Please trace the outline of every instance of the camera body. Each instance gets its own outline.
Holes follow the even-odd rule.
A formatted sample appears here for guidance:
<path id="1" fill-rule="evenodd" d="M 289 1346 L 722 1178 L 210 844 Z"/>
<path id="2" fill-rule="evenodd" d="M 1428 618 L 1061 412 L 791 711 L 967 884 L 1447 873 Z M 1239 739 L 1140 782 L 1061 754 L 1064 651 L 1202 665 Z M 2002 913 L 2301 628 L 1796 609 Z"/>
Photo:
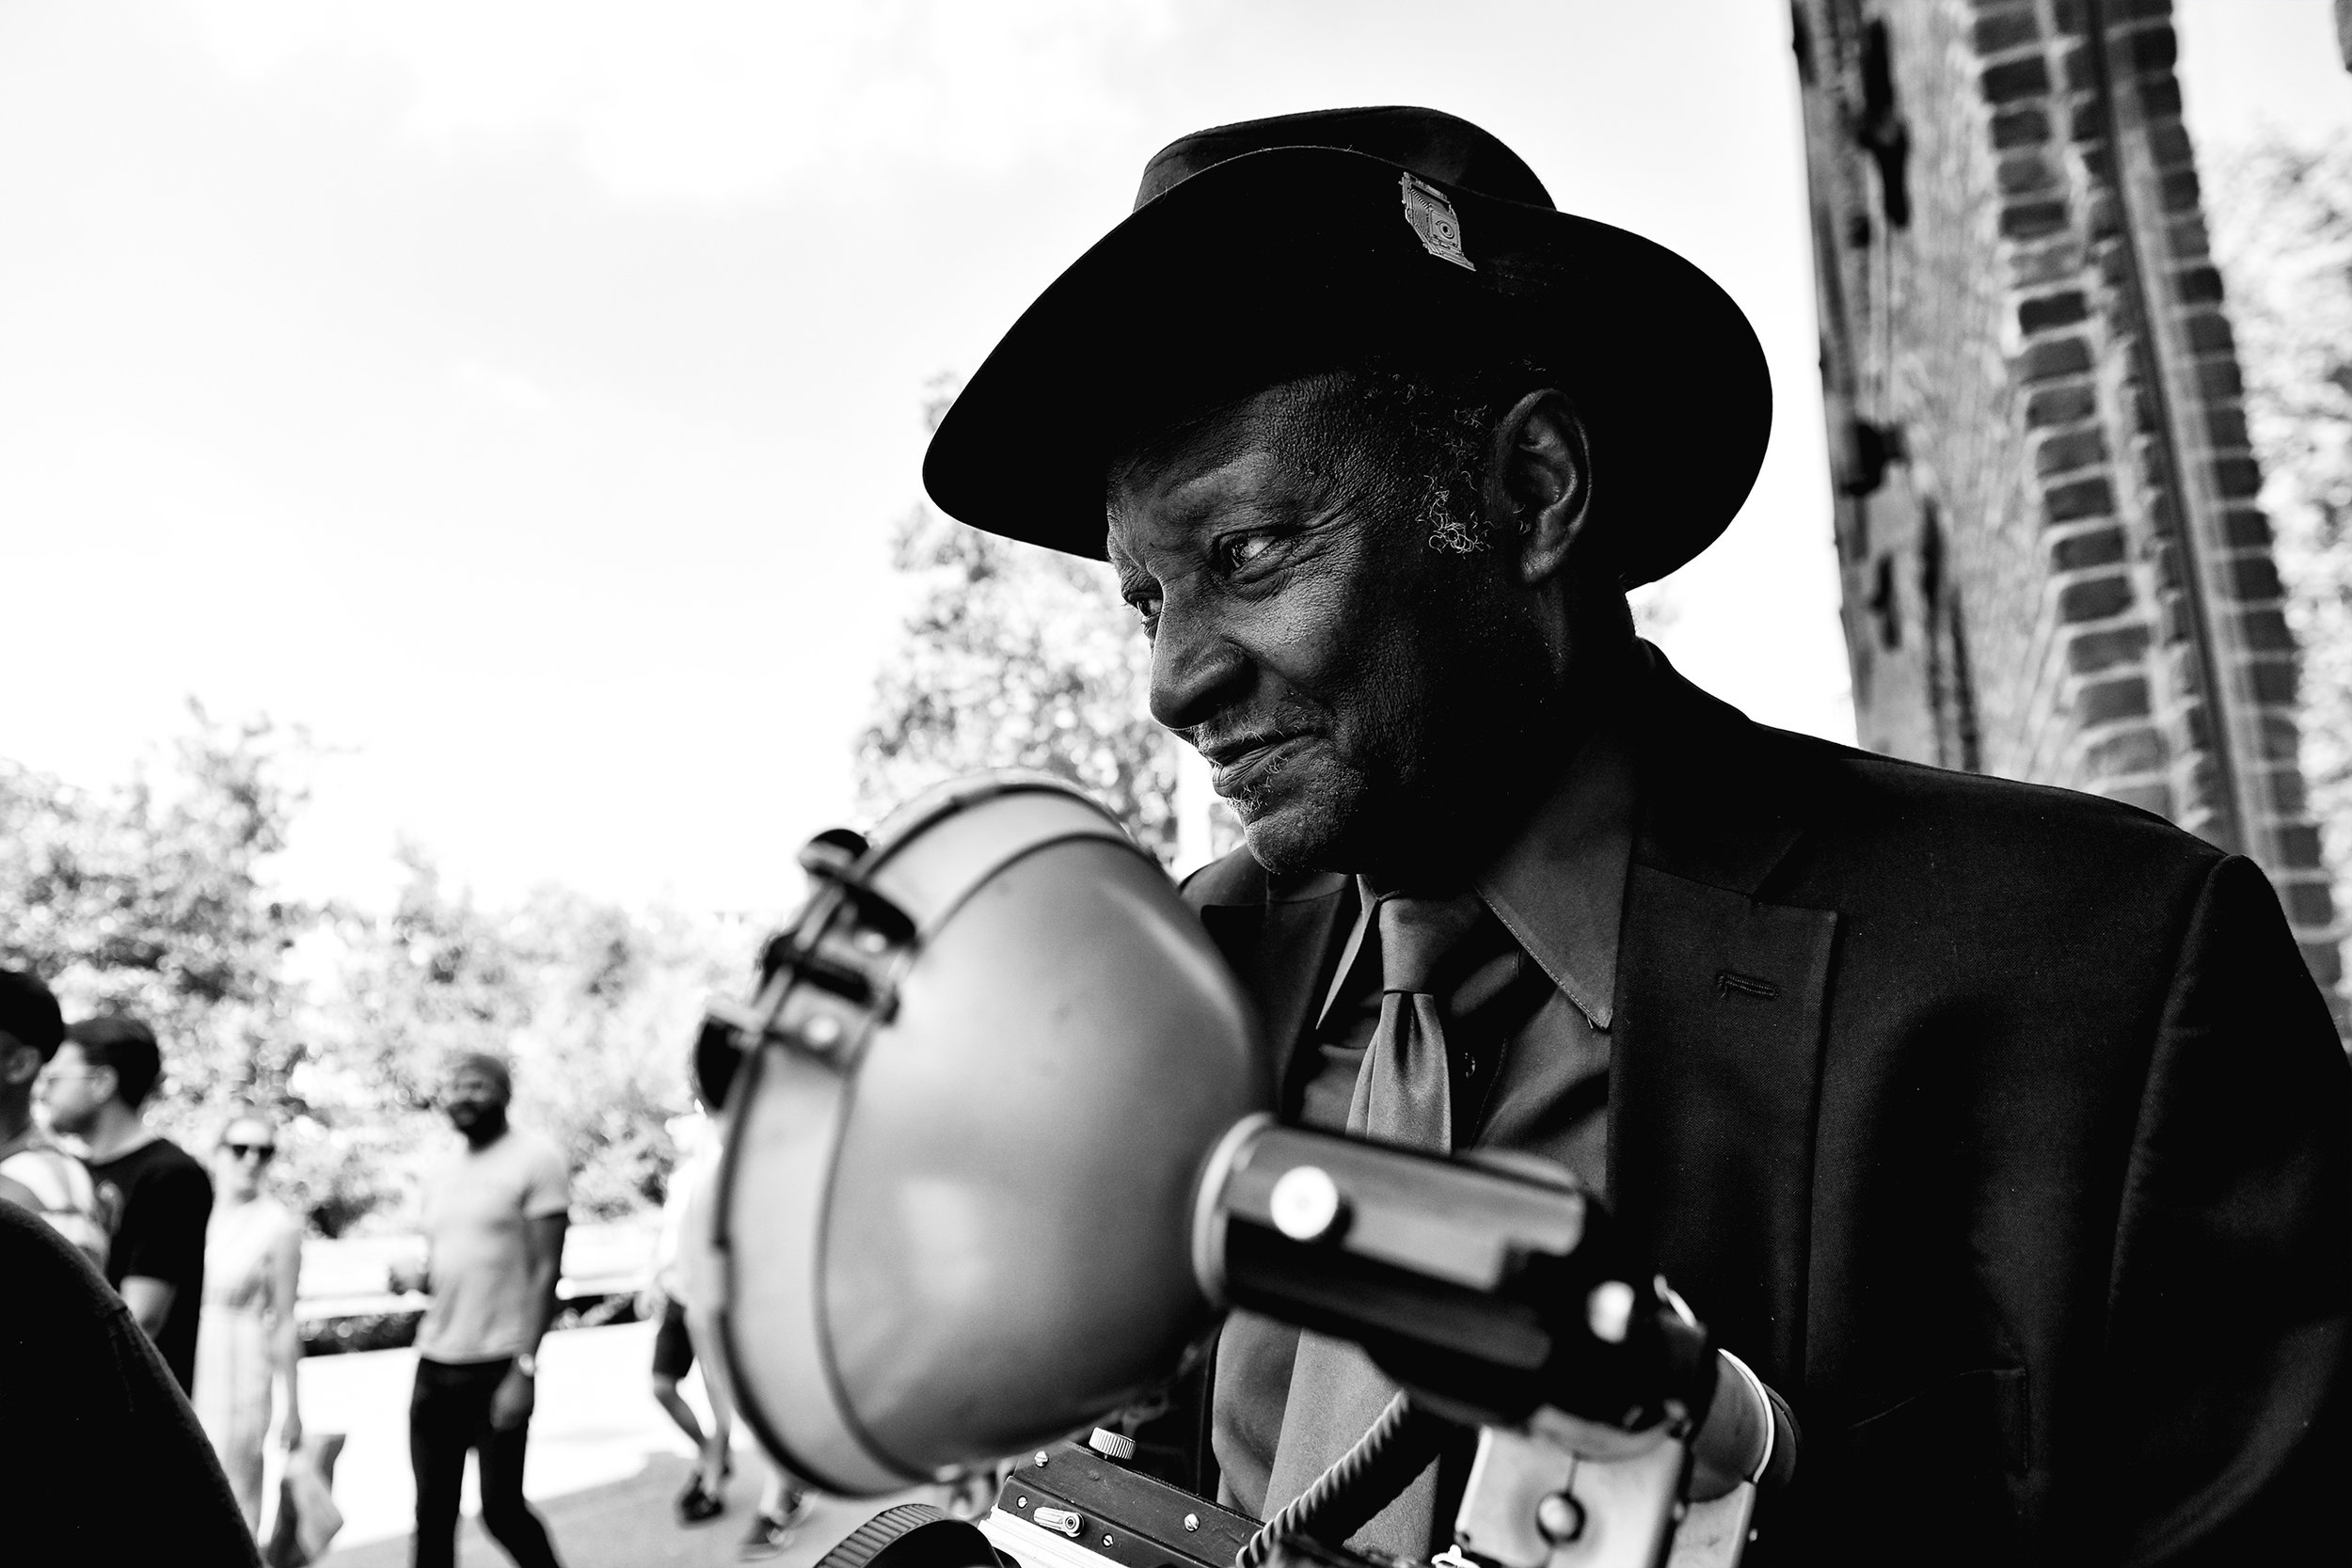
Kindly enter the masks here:
<path id="1" fill-rule="evenodd" d="M 802 856 L 818 890 L 800 917 L 766 948 L 751 1002 L 714 1002 L 696 1052 L 708 1087 L 724 1078 L 725 1147 L 707 1246 L 721 1287 L 722 1354 L 740 1408 L 771 1456 L 822 1490 L 866 1497 L 976 1473 L 1009 1452 L 1028 1456 L 981 1530 L 911 1504 L 887 1511 L 843 1544 L 831 1568 L 959 1568 L 966 1561 L 1049 1568 L 1259 1568 L 1283 1555 L 1345 1560 L 1344 1543 L 1454 1437 L 1477 1442 L 1449 1556 L 1502 1568 L 1657 1568 L 1666 1560 L 1735 1562 L 1775 1427 L 1760 1384 L 1714 1348 L 1697 1319 L 1619 1243 L 1606 1212 L 1557 1166 L 1471 1153 L 1451 1158 L 1277 1123 L 1262 1027 L 1237 982 L 1158 865 L 1081 791 L 1034 775 L 991 775 L 954 783 L 912 803 L 867 840 L 844 831 L 819 835 Z M 1062 1438 L 1166 1386 L 1222 1312 L 1238 1307 L 1358 1346 L 1400 1394 L 1347 1453 L 1263 1528 Z M 1731 1555 L 1690 1557 L 1703 1540 Z"/>

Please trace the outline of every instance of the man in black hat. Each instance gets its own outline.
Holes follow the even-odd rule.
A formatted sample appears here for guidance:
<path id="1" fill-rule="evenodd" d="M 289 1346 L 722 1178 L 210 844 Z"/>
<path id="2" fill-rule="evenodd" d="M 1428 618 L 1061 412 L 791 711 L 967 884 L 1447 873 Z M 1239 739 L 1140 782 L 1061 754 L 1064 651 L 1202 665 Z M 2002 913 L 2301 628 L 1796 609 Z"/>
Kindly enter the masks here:
<path id="1" fill-rule="evenodd" d="M 2352 1413 L 2352 1074 L 2262 873 L 2144 813 L 2077 794 L 1929 769 L 1764 728 L 1690 686 L 1633 633 L 1623 591 L 1677 567 L 1728 526 L 1761 463 L 1771 409 L 1762 355 L 1738 307 L 1687 261 L 1639 237 L 1556 211 L 1527 166 L 1475 126 L 1427 110 L 1375 108 L 1262 120 L 1185 136 L 1152 161 L 1136 212 L 1046 291 L 975 375 L 936 433 L 924 473 L 938 504 L 971 525 L 1110 562 L 1152 643 L 1152 711 L 1209 758 L 1249 845 L 1193 878 L 1186 894 L 1262 1007 L 1288 1117 L 1431 1149 L 1532 1152 L 1564 1164 L 1607 1202 L 1631 1243 L 1791 1408 L 1805 1435 L 1794 1480 L 1768 1503 L 1761 1550 L 1799 1561 L 2237 1561 L 2303 1540 L 2341 1471 Z M 1238 1314 L 1222 1332 L 1200 1482 L 1262 1517 L 1295 1497 L 1365 1429 L 1389 1389 L 1349 1348 Z M 1356 1540 L 1420 1558 L 1443 1542 L 1459 1458 L 1437 1465 Z"/>

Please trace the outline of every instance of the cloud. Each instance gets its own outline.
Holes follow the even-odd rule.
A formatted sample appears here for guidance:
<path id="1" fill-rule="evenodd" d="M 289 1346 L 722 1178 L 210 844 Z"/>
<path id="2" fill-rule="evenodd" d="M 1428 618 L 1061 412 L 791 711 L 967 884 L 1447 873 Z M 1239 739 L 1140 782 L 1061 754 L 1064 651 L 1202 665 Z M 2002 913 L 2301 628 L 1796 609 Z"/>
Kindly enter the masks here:
<path id="1" fill-rule="evenodd" d="M 231 72 L 255 81 L 351 67 L 396 71 L 407 89 L 401 133 L 438 150 L 553 135 L 566 139 L 596 179 L 622 198 L 718 202 L 771 194 L 806 179 L 851 186 L 882 166 L 912 162 L 964 171 L 998 171 L 1031 158 L 1081 159 L 1131 125 L 1134 114 L 1115 86 L 1123 66 L 1142 62 L 1175 31 L 1177 0 L 868 0 L 755 4 L 740 0 L 674 0 L 659 7 L 602 0 L 187 0 L 206 47 Z"/>

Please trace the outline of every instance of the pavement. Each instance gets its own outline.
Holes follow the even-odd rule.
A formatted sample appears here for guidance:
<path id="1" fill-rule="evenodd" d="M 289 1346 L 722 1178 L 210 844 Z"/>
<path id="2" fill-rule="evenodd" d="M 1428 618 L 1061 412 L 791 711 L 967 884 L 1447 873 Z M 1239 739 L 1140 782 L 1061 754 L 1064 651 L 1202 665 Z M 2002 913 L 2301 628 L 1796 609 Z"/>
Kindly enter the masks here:
<path id="1" fill-rule="evenodd" d="M 653 1401 L 648 1386 L 653 1325 L 631 1323 L 552 1334 L 543 1342 L 524 1492 L 543 1515 L 566 1568 L 688 1568 L 734 1563 L 755 1506 L 762 1465 L 745 1431 L 736 1433 L 737 1462 L 724 1515 L 692 1529 L 677 1525 L 672 1505 L 691 1468 L 691 1448 Z M 414 1491 L 406 1449 L 406 1410 L 416 1359 L 411 1350 L 308 1357 L 300 1371 L 305 1421 L 311 1432 L 347 1434 L 333 1488 L 346 1523 L 323 1562 L 329 1568 L 405 1568 Z M 820 1497 L 786 1554 L 769 1560 L 785 1568 L 805 1568 L 868 1516 L 898 1501 L 938 1498 L 934 1490 L 898 1497 L 845 1500 Z M 459 1543 L 460 1568 L 491 1568 L 508 1560 L 480 1528 L 473 1466 L 469 1465 Z M 707 1411 L 696 1371 L 684 1385 L 698 1411 Z"/>

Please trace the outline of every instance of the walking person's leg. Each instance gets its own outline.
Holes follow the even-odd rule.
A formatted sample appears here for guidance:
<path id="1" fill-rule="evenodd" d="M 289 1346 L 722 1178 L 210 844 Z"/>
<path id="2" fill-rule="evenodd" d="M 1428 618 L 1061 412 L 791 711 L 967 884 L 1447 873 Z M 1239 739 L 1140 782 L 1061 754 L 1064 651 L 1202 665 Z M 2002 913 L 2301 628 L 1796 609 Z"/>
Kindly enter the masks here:
<path id="1" fill-rule="evenodd" d="M 678 1385 L 695 1362 L 696 1349 L 689 1334 L 683 1307 L 674 1301 L 667 1303 L 654 1342 L 651 1370 L 654 1397 L 683 1433 L 696 1446 L 696 1469 L 675 1503 L 682 1523 L 700 1524 L 717 1516 L 724 1511 L 724 1487 L 729 1421 L 725 1405 L 706 1370 L 706 1390 L 711 1390 L 712 1424 L 707 1433 Z"/>
<path id="2" fill-rule="evenodd" d="M 409 1415 L 409 1443 L 415 1483 L 415 1520 L 411 1557 L 412 1568 L 453 1568 L 465 1455 L 486 1418 L 486 1398 L 476 1394 L 463 1374 L 467 1370 L 419 1358 Z"/>
<path id="3" fill-rule="evenodd" d="M 519 1568 L 561 1568 L 543 1521 L 524 1499 L 523 1483 L 529 1432 L 528 1418 L 506 1430 L 492 1429 L 488 1421 L 488 1398 L 485 1392 L 483 1422 L 478 1446 L 478 1468 L 482 1503 L 481 1515 L 485 1528 Z M 493 1392 L 511 1362 L 498 1362 L 498 1375 L 485 1386 Z"/>
<path id="4" fill-rule="evenodd" d="M 811 1508 L 805 1493 L 763 1453 L 759 1459 L 764 1477 L 760 1501 L 750 1530 L 738 1555 L 744 1560 L 756 1560 L 780 1555 L 794 1543 L 796 1528 L 805 1519 Z"/>
<path id="5" fill-rule="evenodd" d="M 764 1478 L 759 1503 L 739 1554 L 746 1561 L 780 1555 L 792 1543 L 794 1528 L 806 1516 L 809 1505 L 802 1490 L 762 1452 L 759 1460 Z M 733 1402 L 723 1360 L 706 1353 L 717 1343 L 717 1324 L 707 1311 L 697 1309 L 688 1312 L 687 1324 L 696 1349 L 707 1352 L 701 1356 L 706 1386 L 711 1401 L 714 1425 L 724 1431 L 731 1427 Z"/>
<path id="6" fill-rule="evenodd" d="M 700 1354 L 702 1347 L 698 1341 L 694 1346 L 702 1368 L 705 1393 L 710 1412 L 709 1439 L 704 1457 L 704 1473 L 707 1482 L 714 1488 L 722 1490 L 732 1472 L 731 1444 L 733 1424 L 733 1406 L 723 1377 L 709 1355 Z"/>

